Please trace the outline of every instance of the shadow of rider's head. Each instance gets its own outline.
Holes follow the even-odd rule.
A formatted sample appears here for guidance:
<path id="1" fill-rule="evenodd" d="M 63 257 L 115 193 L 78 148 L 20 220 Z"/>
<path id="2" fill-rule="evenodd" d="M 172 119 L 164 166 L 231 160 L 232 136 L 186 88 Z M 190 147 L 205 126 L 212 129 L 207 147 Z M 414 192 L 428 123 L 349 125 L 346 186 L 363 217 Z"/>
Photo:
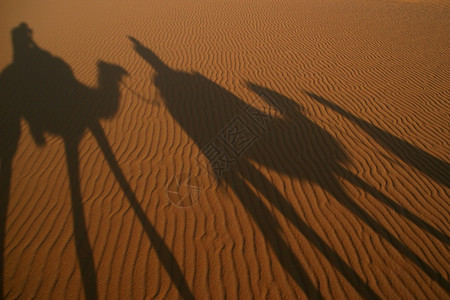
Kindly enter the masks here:
<path id="1" fill-rule="evenodd" d="M 25 58 L 28 50 L 37 47 L 32 38 L 32 31 L 26 23 L 21 23 L 11 31 L 12 36 L 12 40 L 14 55 L 14 61 L 16 62 L 21 60 Z"/>

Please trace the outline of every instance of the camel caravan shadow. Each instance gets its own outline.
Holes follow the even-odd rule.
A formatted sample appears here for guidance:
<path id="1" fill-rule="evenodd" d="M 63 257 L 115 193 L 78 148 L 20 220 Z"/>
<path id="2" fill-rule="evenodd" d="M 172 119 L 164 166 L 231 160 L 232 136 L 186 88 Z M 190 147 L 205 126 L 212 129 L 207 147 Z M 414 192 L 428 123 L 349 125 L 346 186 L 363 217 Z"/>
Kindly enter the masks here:
<path id="1" fill-rule="evenodd" d="M 302 113 L 302 108 L 295 101 L 276 92 L 248 82 L 247 87 L 258 95 L 275 113 L 249 105 L 233 94 L 197 72 L 186 72 L 175 70 L 163 62 L 155 53 L 133 37 L 129 37 L 136 52 L 156 71 L 153 80 L 167 109 L 173 118 L 198 147 L 212 168 L 217 181 L 231 188 L 254 221 L 277 257 L 280 264 L 303 291 L 311 298 L 319 299 L 323 297 L 292 249 L 284 240 L 283 233 L 275 216 L 254 190 L 261 194 L 302 234 L 355 289 L 364 298 L 379 299 L 380 297 L 369 285 L 318 233 L 299 216 L 290 201 L 255 165 L 255 163 L 295 179 L 306 180 L 317 184 L 326 191 L 343 207 L 410 261 L 448 292 L 450 291 L 449 282 L 411 249 L 397 238 L 350 196 L 339 180 L 343 179 L 372 195 L 376 199 L 407 218 L 420 228 L 431 234 L 443 242 L 448 244 L 449 238 L 422 219 L 397 204 L 391 199 L 342 166 L 349 160 L 340 143 L 329 133 L 313 122 Z M 246 147 L 251 140 L 258 140 L 258 147 Z M 249 121 L 242 115 L 251 115 L 256 122 Z M 259 134 L 255 128 L 259 128 L 263 135 Z M 231 140 L 238 143 L 230 145 Z M 232 165 L 233 160 L 238 162 Z"/>
<path id="2" fill-rule="evenodd" d="M 114 175 L 152 244 L 156 245 L 155 250 L 162 264 L 185 299 L 192 299 L 193 297 L 180 268 L 165 242 L 147 218 L 115 157 L 99 120 L 111 118 L 117 113 L 121 96 L 120 86 L 121 80 L 128 73 L 119 66 L 101 61 L 97 62 L 98 72 L 98 88 L 87 87 L 76 79 L 70 66 L 61 59 L 40 48 L 32 38 L 32 31 L 24 22 L 12 30 L 13 62 L 4 69 L 0 75 L 0 129 L 1 137 L 0 156 L 1 160 L 0 211 L 0 263 L 2 295 L 4 295 L 4 258 L 6 222 L 11 181 L 12 163 L 16 152 L 21 131 L 20 123 L 22 118 L 27 122 L 33 139 L 38 146 L 46 145 L 45 134 L 50 134 L 60 137 L 64 142 L 69 176 L 75 243 L 85 295 L 86 299 L 98 299 L 98 294 L 95 264 L 90 243 L 88 237 L 80 187 L 79 143 L 86 131 L 91 131 Z"/>

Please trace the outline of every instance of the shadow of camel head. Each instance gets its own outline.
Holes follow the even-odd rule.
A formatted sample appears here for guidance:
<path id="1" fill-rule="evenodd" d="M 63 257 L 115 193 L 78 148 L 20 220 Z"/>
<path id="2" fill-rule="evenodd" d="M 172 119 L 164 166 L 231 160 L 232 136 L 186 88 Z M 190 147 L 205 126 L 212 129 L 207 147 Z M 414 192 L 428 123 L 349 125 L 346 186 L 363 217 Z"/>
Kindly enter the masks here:
<path id="1" fill-rule="evenodd" d="M 98 69 L 99 73 L 99 83 L 103 83 L 105 79 L 107 81 L 105 82 L 114 81 L 120 81 L 124 75 L 129 75 L 127 71 L 121 67 L 117 65 L 105 62 L 100 60 L 97 64 Z"/>
<path id="2" fill-rule="evenodd" d="M 321 172 L 328 173 L 332 177 L 348 159 L 343 148 L 334 136 L 307 117 L 304 108 L 296 101 L 274 91 L 250 82 L 246 82 L 247 87 L 261 98 L 270 108 L 268 112 L 257 107 L 247 110 L 248 104 L 228 90 L 202 75 L 196 72 L 177 71 L 166 65 L 155 53 L 133 37 L 128 36 L 135 50 L 155 71 L 153 82 L 159 91 L 164 104 L 174 119 L 192 139 L 200 149 L 205 150 L 212 141 L 229 133 L 228 148 L 236 146 L 230 144 L 232 140 L 243 145 L 252 138 L 256 145 L 249 147 L 239 146 L 234 149 L 241 159 L 253 161 L 284 174 L 305 179 L 315 179 L 318 165 Z M 270 115 L 272 110 L 278 111 L 275 116 Z M 241 118 L 239 122 L 233 123 L 237 118 Z M 208 160 L 208 154 L 204 153 Z M 245 133 L 241 135 L 236 132 Z M 261 124 L 262 119 L 266 120 Z"/>
<path id="3" fill-rule="evenodd" d="M 154 69 L 157 73 L 161 73 L 173 71 L 163 62 L 160 59 L 153 51 L 146 47 L 135 38 L 131 36 L 127 36 L 131 41 L 133 43 L 134 49 L 140 56 L 145 58 L 146 61 L 150 63 L 150 64 Z"/>
<path id="4" fill-rule="evenodd" d="M 38 47 L 32 38 L 32 31 L 24 22 L 11 31 L 15 60 L 0 73 L 0 254 L 0 296 L 3 292 L 4 252 L 7 212 L 12 175 L 12 163 L 21 133 L 21 120 L 26 121 L 34 141 L 39 145 L 46 144 L 44 133 L 50 133 L 61 138 L 64 143 L 71 197 L 74 236 L 81 278 L 86 299 L 98 299 L 96 266 L 88 234 L 88 228 L 83 206 L 83 199 L 80 183 L 81 178 L 79 145 L 81 137 L 85 131 L 90 131 L 95 139 L 109 166 L 152 244 L 157 245 L 155 250 L 163 266 L 172 279 L 180 294 L 185 299 L 195 299 L 181 269 L 170 249 L 148 218 L 147 213 L 141 206 L 119 165 L 99 120 L 113 117 L 117 113 L 121 96 L 120 84 L 123 77 L 128 74 L 122 67 L 99 60 L 97 66 L 98 78 L 96 87 L 87 86 L 76 79 L 70 66 L 65 61 Z"/>
<path id="5" fill-rule="evenodd" d="M 97 64 L 98 72 L 98 87 L 96 91 L 98 95 L 94 95 L 91 99 L 92 103 L 98 104 L 98 115 L 95 117 L 106 118 L 110 118 L 114 116 L 117 112 L 119 105 L 119 101 L 121 94 L 119 89 L 119 85 L 121 82 L 124 76 L 128 75 L 127 71 L 118 65 L 107 63 L 103 61 L 99 61 Z"/>

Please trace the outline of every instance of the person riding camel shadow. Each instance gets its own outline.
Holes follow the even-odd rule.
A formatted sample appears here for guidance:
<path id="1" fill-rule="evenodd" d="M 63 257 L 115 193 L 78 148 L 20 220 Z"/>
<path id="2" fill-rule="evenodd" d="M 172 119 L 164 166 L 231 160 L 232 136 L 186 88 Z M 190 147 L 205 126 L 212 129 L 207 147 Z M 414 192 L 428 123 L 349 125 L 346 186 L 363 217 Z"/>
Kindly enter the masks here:
<path id="1" fill-rule="evenodd" d="M 433 180 L 449 188 L 450 188 L 450 164 L 444 160 L 440 159 L 412 144 L 356 116 L 317 94 L 306 92 L 307 95 L 316 101 L 338 113 L 358 126 L 367 133 L 384 148 L 391 153 L 395 155 L 404 162 L 422 172 L 428 176 Z"/>
<path id="2" fill-rule="evenodd" d="M 290 152 L 288 147 L 277 147 L 277 151 L 285 151 L 276 157 L 289 157 L 296 166 L 307 164 L 314 166 L 321 166 L 318 168 L 307 168 L 306 166 L 300 170 L 288 170 L 282 162 L 272 157 L 272 160 L 261 158 L 263 152 L 257 151 L 253 153 L 251 158 L 262 163 L 267 160 L 270 165 L 265 164 L 270 168 L 291 176 L 310 178 L 326 179 L 330 185 L 323 183 L 321 186 L 331 190 L 337 191 L 341 188 L 339 183 L 332 178 L 328 178 L 328 175 L 333 174 L 346 180 L 373 196 L 374 198 L 406 218 L 423 230 L 426 231 L 445 244 L 450 244 L 450 238 L 419 217 L 397 203 L 342 166 L 348 159 L 342 148 L 331 135 L 316 125 L 301 113 L 302 109 L 296 102 L 276 92 L 270 90 L 263 87 L 248 83 L 248 87 L 256 93 L 262 93 L 270 97 L 262 97 L 263 100 L 270 99 L 275 99 L 275 105 L 284 111 L 285 120 L 277 119 L 272 123 L 273 135 L 275 137 L 283 135 L 288 135 L 297 138 L 302 135 L 300 129 L 304 132 L 311 134 L 317 138 L 302 145 L 300 139 L 299 143 L 292 143 Z M 332 108 L 337 109 L 327 101 L 321 98 L 320 101 Z M 314 146 L 310 149 L 321 150 L 322 151 L 307 151 L 311 144 Z M 343 190 L 338 193 L 345 193 Z M 317 96 L 314 99 L 318 100 Z M 313 95 L 308 93 L 309 96 Z"/>
<path id="3" fill-rule="evenodd" d="M 85 295 L 87 299 L 98 299 L 95 264 L 88 236 L 80 186 L 79 144 L 86 131 L 90 131 L 96 140 L 118 182 L 151 242 L 160 247 L 155 247 L 157 254 L 166 270 L 185 299 L 194 299 L 180 268 L 165 242 L 147 218 L 119 165 L 99 121 L 103 119 L 110 119 L 117 113 L 121 96 L 120 85 L 122 79 L 127 73 L 122 67 L 101 61 L 97 62 L 98 72 L 98 83 L 96 88 L 85 86 L 76 79 L 70 66 L 61 59 L 40 48 L 32 39 L 32 31 L 25 22 L 12 30 L 13 56 L 13 63 L 6 67 L 0 75 L 1 115 L 1 183 L 1 254 L 3 260 L 6 218 L 11 180 L 12 161 L 18 146 L 21 119 L 26 121 L 33 139 L 38 146 L 46 145 L 46 135 L 50 134 L 62 138 L 64 144 L 70 184 L 75 243 Z M 1 269 L 2 281 L 4 273 Z M 1 260 L 0 265 L 5 265 Z"/>
<path id="4" fill-rule="evenodd" d="M 260 193 L 292 224 L 297 228 L 348 281 L 361 296 L 375 299 L 380 298 L 371 287 L 298 215 L 292 205 L 273 183 L 268 180 L 254 165 L 257 164 L 297 179 L 315 182 L 330 194 L 341 205 L 358 218 L 377 234 L 386 240 L 399 252 L 415 264 L 442 287 L 448 291 L 448 281 L 399 240 L 351 198 L 338 179 L 343 178 L 358 187 L 366 190 L 378 200 L 383 202 L 398 212 L 403 213 L 415 221 L 423 229 L 445 240 L 445 236 L 415 216 L 395 206 L 393 201 L 347 170 L 343 165 L 348 161 L 348 157 L 339 143 L 333 136 L 306 117 L 299 106 L 295 101 L 273 91 L 247 82 L 248 87 L 257 94 L 266 94 L 272 100 L 267 103 L 282 111 L 283 117 L 274 117 L 255 107 L 251 107 L 233 94 L 197 72 L 186 72 L 174 70 L 162 61 L 155 53 L 133 37 L 129 37 L 137 53 L 156 70 L 153 81 L 160 93 L 166 107 L 173 118 L 198 147 L 211 166 L 217 163 L 212 158 L 220 156 L 218 144 L 210 141 L 215 141 L 217 136 L 227 138 L 226 129 L 233 128 L 234 141 L 238 133 L 247 130 L 247 141 L 254 131 L 242 114 L 244 110 L 271 122 L 264 130 L 264 135 L 253 134 L 253 138 L 257 140 L 258 147 L 250 147 L 238 155 L 238 161 L 223 174 L 215 174 L 219 182 L 223 182 L 232 189 L 251 216 L 274 251 L 280 263 L 307 295 L 313 298 L 322 298 L 320 292 L 315 286 L 289 246 L 283 239 L 281 230 L 276 218 L 254 191 L 254 188 Z M 231 161 L 228 154 L 224 162 Z"/>

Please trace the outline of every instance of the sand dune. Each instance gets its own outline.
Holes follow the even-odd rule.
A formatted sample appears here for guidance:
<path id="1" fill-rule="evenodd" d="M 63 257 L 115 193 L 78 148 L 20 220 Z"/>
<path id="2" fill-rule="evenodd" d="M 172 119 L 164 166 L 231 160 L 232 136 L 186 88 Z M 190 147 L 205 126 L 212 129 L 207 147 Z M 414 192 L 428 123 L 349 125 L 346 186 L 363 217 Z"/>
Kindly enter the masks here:
<path id="1" fill-rule="evenodd" d="M 55 298 L 194 299 L 359 299 L 447 299 L 450 292 L 450 149 L 449 145 L 450 85 L 450 5 L 444 0 L 248 1 L 233 0 L 147 1 L 46 1 L 2 4 L 0 71 L 1 205 L 0 210 L 1 292 L 5 299 Z"/>

